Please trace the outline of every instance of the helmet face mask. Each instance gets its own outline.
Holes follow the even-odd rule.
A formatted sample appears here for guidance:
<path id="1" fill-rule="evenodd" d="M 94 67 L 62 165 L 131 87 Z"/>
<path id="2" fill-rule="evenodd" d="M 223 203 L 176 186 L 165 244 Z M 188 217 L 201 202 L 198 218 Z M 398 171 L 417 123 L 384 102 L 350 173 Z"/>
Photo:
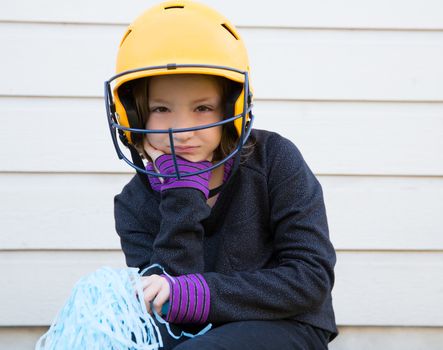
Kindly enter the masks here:
<path id="1" fill-rule="evenodd" d="M 184 177 L 199 174 L 203 172 L 212 170 L 220 166 L 237 154 L 245 143 L 250 134 L 253 120 L 251 98 L 251 93 L 243 94 L 243 110 L 241 113 L 214 123 L 185 128 L 172 128 L 160 130 L 156 129 L 137 128 L 122 125 L 120 121 L 121 118 L 115 108 L 115 101 L 112 92 L 112 85 L 115 80 L 124 75 L 133 73 L 133 71 L 121 73 L 113 77 L 108 81 L 105 82 L 105 101 L 107 113 L 107 119 L 111 135 L 115 149 L 119 158 L 123 160 L 136 170 L 152 176 L 163 177 Z M 238 143 L 234 150 L 224 158 L 206 170 L 189 173 L 180 173 L 177 168 L 175 174 L 164 174 L 151 172 L 140 166 L 135 164 L 125 155 L 120 145 L 121 144 L 127 147 L 134 147 L 133 142 L 130 142 L 126 135 L 131 134 L 131 140 L 133 140 L 135 135 L 142 137 L 148 134 L 168 134 L 170 139 L 171 153 L 176 166 L 176 155 L 174 147 L 174 134 L 184 132 L 201 130 L 228 125 L 230 123 L 237 123 L 236 128 L 239 133 L 238 138 Z M 249 91 L 248 84 L 248 72 L 242 72 L 245 76 L 245 81 L 242 91 Z M 156 69 L 159 67 L 147 67 L 136 70 L 141 71 Z M 231 70 L 233 68 L 216 66 L 212 68 Z M 185 68 L 193 67 L 197 68 L 201 66 L 188 64 L 190 65 L 182 65 Z M 180 70 L 181 65 L 177 65 L 175 69 Z"/>
<path id="2" fill-rule="evenodd" d="M 249 82 L 249 66 L 245 47 L 240 37 L 225 18 L 206 6 L 188 1 L 177 1 L 183 5 L 179 6 L 174 2 L 169 2 L 158 5 L 147 11 L 131 25 L 120 43 L 117 66 L 117 74 L 105 82 L 105 100 L 108 123 L 115 149 L 119 158 L 125 161 L 139 173 L 163 177 L 182 177 L 194 175 L 217 168 L 239 153 L 249 136 L 253 119 L 252 110 L 252 94 Z M 172 128 L 160 130 L 146 129 L 141 117 L 137 111 L 133 98 L 127 98 L 132 94 L 131 83 L 139 79 L 171 74 L 202 74 L 225 78 L 240 88 L 232 103 L 232 111 L 218 122 L 186 128 Z M 238 137 L 236 145 L 224 158 L 218 161 L 206 170 L 192 173 L 179 173 L 174 144 L 174 135 L 184 132 L 201 130 L 217 127 L 228 127 L 231 122 L 234 127 Z M 153 133 L 168 135 L 170 143 L 170 148 L 176 171 L 174 174 L 160 174 L 146 170 L 137 147 L 143 137 Z M 125 154 L 128 148 L 131 153 L 132 161 Z"/>

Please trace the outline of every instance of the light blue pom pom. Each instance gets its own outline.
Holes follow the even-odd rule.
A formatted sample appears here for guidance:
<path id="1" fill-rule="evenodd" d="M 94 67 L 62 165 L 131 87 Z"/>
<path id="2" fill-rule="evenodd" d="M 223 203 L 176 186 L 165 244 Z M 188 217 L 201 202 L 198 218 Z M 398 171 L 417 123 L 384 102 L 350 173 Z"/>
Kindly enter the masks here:
<path id="1" fill-rule="evenodd" d="M 71 295 L 47 332 L 39 340 L 36 345 L 35 350 L 57 350 L 64 349 L 75 350 L 94 349 L 125 350 L 153 350 L 163 346 L 163 342 L 158 328 L 150 314 L 146 311 L 146 305 L 141 297 L 141 301 L 136 295 L 143 295 L 140 276 L 136 268 L 116 269 L 105 267 L 80 279 L 73 289 Z M 173 338 L 179 337 L 172 334 L 166 321 L 155 313 L 155 317 L 165 325 Z M 193 337 L 194 335 L 183 333 L 179 336 Z M 211 327 L 207 327 L 197 335 L 203 334 Z"/>

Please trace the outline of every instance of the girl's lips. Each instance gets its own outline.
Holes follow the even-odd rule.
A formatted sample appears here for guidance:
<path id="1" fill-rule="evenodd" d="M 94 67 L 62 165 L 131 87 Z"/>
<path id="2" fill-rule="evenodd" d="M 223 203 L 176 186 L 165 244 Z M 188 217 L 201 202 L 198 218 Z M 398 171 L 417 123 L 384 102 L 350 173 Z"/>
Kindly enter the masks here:
<path id="1" fill-rule="evenodd" d="M 175 146 L 174 148 L 176 152 L 185 153 L 191 153 L 199 147 L 196 146 Z"/>

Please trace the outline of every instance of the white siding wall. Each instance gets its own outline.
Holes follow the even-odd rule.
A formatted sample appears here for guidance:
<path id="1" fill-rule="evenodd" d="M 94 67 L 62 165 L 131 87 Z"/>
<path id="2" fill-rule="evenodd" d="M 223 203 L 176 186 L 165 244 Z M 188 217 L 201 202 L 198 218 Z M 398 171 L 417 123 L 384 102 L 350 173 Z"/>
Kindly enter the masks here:
<path id="1" fill-rule="evenodd" d="M 250 53 L 256 97 L 256 127 L 278 131 L 296 143 L 323 185 L 330 224 L 331 238 L 338 252 L 334 301 L 341 336 L 331 344 L 331 349 L 443 349 L 443 2 L 436 0 L 343 0 L 329 1 L 313 0 L 237 1 L 205 0 L 235 22 L 245 39 Z M 152 1 L 82 0 L 59 1 L 51 0 L 3 0 L 0 16 L 0 223 L 0 349 L 30 349 L 51 322 L 79 277 L 103 265 L 124 266 L 124 261 L 113 225 L 112 198 L 131 177 L 130 169 L 116 159 L 107 128 L 102 98 L 103 81 L 113 75 L 117 44 L 126 26 L 143 9 L 152 5 Z"/>

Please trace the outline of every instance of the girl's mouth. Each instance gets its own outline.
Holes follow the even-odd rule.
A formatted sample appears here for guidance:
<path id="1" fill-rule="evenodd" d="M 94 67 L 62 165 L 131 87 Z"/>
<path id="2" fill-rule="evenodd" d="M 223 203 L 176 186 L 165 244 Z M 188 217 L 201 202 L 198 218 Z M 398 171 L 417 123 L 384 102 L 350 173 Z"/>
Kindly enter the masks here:
<path id="1" fill-rule="evenodd" d="M 176 152 L 183 153 L 191 153 L 195 151 L 198 147 L 196 146 L 175 146 L 174 148 Z"/>

